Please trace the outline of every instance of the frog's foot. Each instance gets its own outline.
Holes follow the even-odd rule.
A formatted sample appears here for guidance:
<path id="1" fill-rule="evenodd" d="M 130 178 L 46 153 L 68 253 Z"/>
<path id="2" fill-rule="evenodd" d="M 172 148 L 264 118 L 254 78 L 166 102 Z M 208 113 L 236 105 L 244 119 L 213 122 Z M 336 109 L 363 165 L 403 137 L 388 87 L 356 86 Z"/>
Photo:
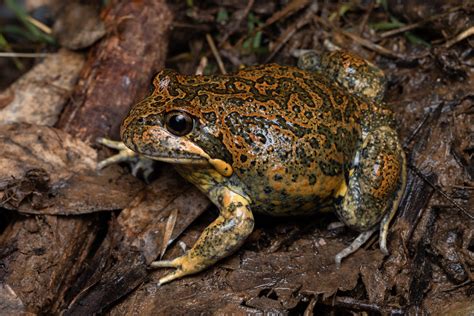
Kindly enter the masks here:
<path id="1" fill-rule="evenodd" d="M 354 160 L 353 167 L 349 172 L 348 184 L 344 183 L 336 194 L 342 199 L 342 203 L 337 206 L 337 212 L 341 220 L 348 226 L 363 232 L 349 248 L 362 244 L 361 240 L 367 240 L 380 223 L 380 249 L 384 254 L 388 254 L 387 243 L 387 237 L 390 222 L 396 212 L 406 185 L 406 167 L 405 156 L 395 131 L 389 127 L 382 126 L 369 133 Z M 336 262 L 352 251 L 344 249 L 336 258 Z"/>
<path id="2" fill-rule="evenodd" d="M 158 287 L 164 284 L 180 278 L 184 276 L 196 273 L 201 271 L 207 267 L 213 264 L 215 262 L 206 262 L 205 258 L 192 258 L 187 254 L 180 257 L 176 258 L 172 260 L 167 260 L 155 261 L 150 264 L 150 268 L 175 268 L 176 270 L 168 274 L 161 278 L 158 282 Z"/>
<path id="3" fill-rule="evenodd" d="M 358 237 L 351 243 L 351 245 L 345 248 L 336 255 L 335 258 L 336 267 L 339 268 L 341 263 L 342 259 L 348 256 L 359 249 L 373 234 L 376 230 L 378 228 L 373 228 L 373 229 L 360 233 Z"/>
<path id="4" fill-rule="evenodd" d="M 97 138 L 97 142 L 107 147 L 118 150 L 120 152 L 117 154 L 112 156 L 101 161 L 97 165 L 97 169 L 102 169 L 109 165 L 122 162 L 127 162 L 138 159 L 138 154 L 134 152 L 127 147 L 125 145 L 122 141 L 115 141 L 105 138 L 99 137 L 101 138 Z"/>
<path id="5" fill-rule="evenodd" d="M 138 154 L 131 150 L 121 141 L 115 141 L 105 138 L 98 138 L 97 142 L 107 147 L 118 150 L 119 153 L 101 161 L 97 165 L 97 169 L 100 170 L 112 164 L 123 162 L 127 162 L 130 164 L 131 170 L 132 175 L 136 177 L 140 175 L 148 183 L 151 176 L 154 171 L 153 160 L 149 159 Z"/>
<path id="6" fill-rule="evenodd" d="M 383 71 L 378 68 L 373 64 L 359 56 L 349 52 L 339 50 L 320 54 L 313 50 L 309 50 L 299 56 L 298 63 L 298 67 L 303 70 L 312 71 L 322 74 L 342 87 L 352 94 L 355 94 L 364 99 L 373 100 L 380 102 L 385 94 L 386 84 L 386 79 Z"/>
<path id="7" fill-rule="evenodd" d="M 216 220 L 205 229 L 193 247 L 184 255 L 173 260 L 156 261 L 151 263 L 151 268 L 176 268 L 175 271 L 165 276 L 159 280 L 159 285 L 166 283 L 181 277 L 199 272 L 211 266 L 219 260 L 228 256 L 240 247 L 253 230 L 254 222 L 253 216 L 248 206 L 249 202 L 247 198 L 234 192 L 226 187 L 218 185 L 210 188 L 209 195 L 211 199 L 220 209 L 220 214 Z"/>

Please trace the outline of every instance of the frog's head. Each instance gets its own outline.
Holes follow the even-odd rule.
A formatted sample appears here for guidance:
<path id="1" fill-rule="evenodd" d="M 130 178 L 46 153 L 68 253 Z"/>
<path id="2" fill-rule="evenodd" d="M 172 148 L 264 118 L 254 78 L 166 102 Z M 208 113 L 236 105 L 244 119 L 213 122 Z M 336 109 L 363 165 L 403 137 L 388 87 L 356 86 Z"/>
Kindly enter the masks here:
<path id="1" fill-rule="evenodd" d="M 154 92 L 150 96 L 133 106 L 128 115 L 124 120 L 121 127 L 121 137 L 126 146 L 138 153 L 155 160 L 178 164 L 212 165 L 221 175 L 230 176 L 233 171 L 228 162 L 230 156 L 219 139 L 215 124 L 209 121 L 209 117 L 216 115 L 211 113 L 203 113 L 201 105 L 205 91 L 201 89 L 201 79 L 206 78 L 201 76 L 186 76 L 180 75 L 171 70 L 163 70 L 154 78 Z"/>

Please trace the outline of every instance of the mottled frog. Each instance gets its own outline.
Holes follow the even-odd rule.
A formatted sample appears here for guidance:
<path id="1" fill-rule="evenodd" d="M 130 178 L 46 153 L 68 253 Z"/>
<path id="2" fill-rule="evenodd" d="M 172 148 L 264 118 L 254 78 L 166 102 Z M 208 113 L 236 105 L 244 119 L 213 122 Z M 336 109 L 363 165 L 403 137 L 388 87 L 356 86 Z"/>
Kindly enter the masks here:
<path id="1" fill-rule="evenodd" d="M 321 55 L 308 54 L 301 59 L 300 68 L 272 64 L 249 67 L 232 74 L 204 76 L 185 76 L 170 70 L 162 70 L 154 80 L 154 92 L 132 108 L 121 126 L 121 138 L 128 149 L 106 163 L 139 154 L 155 160 L 171 163 L 183 177 L 198 187 L 219 208 L 220 216 L 207 227 L 192 248 L 184 255 L 173 260 L 152 262 L 152 267 L 171 267 L 177 269 L 161 279 L 160 284 L 203 270 L 238 249 L 253 230 L 254 224 L 253 211 L 280 216 L 311 214 L 328 205 L 333 205 L 342 223 L 360 232 L 353 244 L 336 255 L 336 262 L 356 250 L 380 227 L 380 249 L 387 254 L 386 240 L 389 223 L 396 210 L 405 186 L 406 178 L 405 156 L 395 131 L 392 111 L 382 102 L 385 84 L 383 73 L 370 63 L 350 53 L 338 51 Z"/>

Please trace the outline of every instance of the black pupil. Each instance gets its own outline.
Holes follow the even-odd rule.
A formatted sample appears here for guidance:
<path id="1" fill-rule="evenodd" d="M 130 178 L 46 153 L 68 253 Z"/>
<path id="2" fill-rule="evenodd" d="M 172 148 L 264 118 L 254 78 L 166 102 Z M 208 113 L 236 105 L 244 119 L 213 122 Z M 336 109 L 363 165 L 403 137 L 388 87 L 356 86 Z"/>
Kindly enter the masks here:
<path id="1" fill-rule="evenodd" d="M 187 122 L 186 117 L 180 114 L 175 114 L 177 115 L 173 115 L 169 120 L 168 124 L 171 129 L 177 132 L 183 132 L 187 127 Z"/>

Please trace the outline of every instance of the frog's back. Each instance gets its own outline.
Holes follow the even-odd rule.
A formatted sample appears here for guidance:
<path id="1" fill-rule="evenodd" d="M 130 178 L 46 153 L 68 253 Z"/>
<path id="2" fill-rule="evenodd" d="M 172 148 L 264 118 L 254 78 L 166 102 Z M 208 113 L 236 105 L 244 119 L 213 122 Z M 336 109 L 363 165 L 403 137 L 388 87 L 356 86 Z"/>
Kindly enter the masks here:
<path id="1" fill-rule="evenodd" d="M 175 91 L 169 89 L 171 94 L 164 103 L 170 106 L 169 110 L 181 107 L 201 120 L 207 131 L 224 144 L 226 151 L 220 158 L 232 164 L 236 175 L 246 186 L 246 192 L 260 211 L 279 215 L 311 212 L 320 200 L 325 200 L 333 196 L 344 179 L 344 171 L 352 160 L 361 138 L 361 126 L 362 114 L 372 105 L 346 93 L 332 83 L 328 78 L 293 67 L 270 64 L 247 68 L 231 75 L 194 77 L 177 75 L 170 87 L 178 87 Z M 214 143 L 201 136 L 195 142 L 212 153 Z"/>
<path id="2" fill-rule="evenodd" d="M 234 167 L 239 175 L 248 184 L 250 194 L 259 194 L 253 199 L 261 201 L 260 209 L 265 212 L 285 214 L 299 212 L 303 213 L 314 211 L 316 204 L 333 196 L 344 179 L 344 171 L 352 161 L 356 149 L 361 137 L 361 113 L 368 105 L 358 99 L 345 94 L 342 90 L 332 84 L 327 78 L 292 67 L 273 65 L 264 65 L 239 72 L 236 77 L 247 83 L 249 91 L 254 99 L 246 101 L 242 110 L 237 106 L 227 113 L 225 120 L 232 137 L 226 145 L 239 155 L 234 155 Z"/>

